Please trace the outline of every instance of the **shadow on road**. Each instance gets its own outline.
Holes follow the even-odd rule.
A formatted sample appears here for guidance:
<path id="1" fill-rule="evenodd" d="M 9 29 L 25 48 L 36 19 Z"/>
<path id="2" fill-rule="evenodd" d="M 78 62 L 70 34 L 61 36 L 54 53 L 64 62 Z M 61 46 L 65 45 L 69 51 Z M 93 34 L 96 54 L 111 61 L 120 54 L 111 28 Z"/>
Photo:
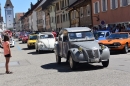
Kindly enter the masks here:
<path id="1" fill-rule="evenodd" d="M 19 43 L 20 44 L 27 44 L 25 43 L 21 43 L 23 42 Z"/>
<path id="2" fill-rule="evenodd" d="M 54 52 L 49 51 L 51 52 L 47 51 L 43 51 L 43 52 L 39 54 L 47 54 L 54 53 Z M 30 52 L 27 54 L 38 55 L 39 53 L 35 51 L 34 52 Z"/>
<path id="3" fill-rule="evenodd" d="M 34 50 L 36 48 L 29 48 L 31 49 L 26 48 L 22 48 L 22 50 Z"/>
<path id="4" fill-rule="evenodd" d="M 59 71 L 57 72 L 73 72 L 70 68 L 68 63 L 67 62 L 63 62 L 59 65 L 56 63 L 52 63 L 46 64 L 41 66 L 41 68 L 49 70 L 47 69 L 54 69 Z M 96 65 L 86 64 L 77 64 L 77 67 L 75 71 L 74 69 L 75 72 L 82 71 L 89 71 L 96 70 L 103 69 L 103 66 L 98 65 L 94 66 Z"/>
<path id="5" fill-rule="evenodd" d="M 0 75 L 4 75 L 6 73 L 0 73 Z"/>
<path id="6" fill-rule="evenodd" d="M 111 50 L 110 55 L 117 55 L 126 54 L 120 51 L 112 51 Z M 128 51 L 128 53 L 129 53 L 129 52 Z"/>

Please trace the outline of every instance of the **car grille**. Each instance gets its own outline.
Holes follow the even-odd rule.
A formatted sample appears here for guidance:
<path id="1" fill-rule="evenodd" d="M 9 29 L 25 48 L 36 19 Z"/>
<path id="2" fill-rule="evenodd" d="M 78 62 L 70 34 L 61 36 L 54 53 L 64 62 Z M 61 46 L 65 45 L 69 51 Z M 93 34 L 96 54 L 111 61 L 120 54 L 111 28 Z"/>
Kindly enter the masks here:
<path id="1" fill-rule="evenodd" d="M 87 50 L 87 51 L 89 58 L 99 58 L 99 51 L 97 50 Z"/>

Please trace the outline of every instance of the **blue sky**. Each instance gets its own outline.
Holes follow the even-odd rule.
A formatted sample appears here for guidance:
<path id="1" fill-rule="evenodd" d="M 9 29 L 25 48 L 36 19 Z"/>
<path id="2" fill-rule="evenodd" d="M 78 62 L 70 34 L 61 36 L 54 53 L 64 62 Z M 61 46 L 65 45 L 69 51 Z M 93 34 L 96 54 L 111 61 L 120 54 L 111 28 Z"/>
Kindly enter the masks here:
<path id="1" fill-rule="evenodd" d="M 30 3 L 32 2 L 34 4 L 38 1 L 36 0 L 11 0 L 12 3 L 14 7 L 14 13 L 23 12 L 27 12 L 28 8 L 30 8 Z M 4 23 L 5 21 L 5 14 L 4 7 L 6 0 L 0 0 L 2 11 L 2 15 L 4 18 Z"/>

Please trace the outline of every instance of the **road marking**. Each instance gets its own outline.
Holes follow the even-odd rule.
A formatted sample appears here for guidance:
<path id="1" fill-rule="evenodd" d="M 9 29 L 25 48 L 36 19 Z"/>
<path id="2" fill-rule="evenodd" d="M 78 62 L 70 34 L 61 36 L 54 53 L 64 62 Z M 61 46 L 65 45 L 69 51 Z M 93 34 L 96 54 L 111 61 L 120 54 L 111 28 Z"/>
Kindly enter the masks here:
<path id="1" fill-rule="evenodd" d="M 16 45 L 17 49 L 20 50 L 21 50 L 20 46 Z"/>

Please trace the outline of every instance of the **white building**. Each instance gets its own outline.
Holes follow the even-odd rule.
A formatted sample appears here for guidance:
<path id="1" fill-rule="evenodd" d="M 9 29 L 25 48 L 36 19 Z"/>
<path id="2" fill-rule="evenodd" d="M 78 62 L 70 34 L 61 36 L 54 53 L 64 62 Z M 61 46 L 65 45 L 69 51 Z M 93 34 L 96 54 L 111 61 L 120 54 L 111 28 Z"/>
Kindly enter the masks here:
<path id="1" fill-rule="evenodd" d="M 37 20 L 36 11 L 33 11 L 32 16 L 32 24 L 31 22 L 32 26 L 33 29 L 31 30 L 35 31 L 39 30 L 37 28 Z"/>
<path id="2" fill-rule="evenodd" d="M 4 6 L 5 10 L 5 11 L 6 25 L 7 29 L 12 29 L 13 31 L 14 27 L 14 11 L 13 10 L 14 6 L 13 6 L 11 1 L 10 0 L 6 0 L 5 7 Z"/>

